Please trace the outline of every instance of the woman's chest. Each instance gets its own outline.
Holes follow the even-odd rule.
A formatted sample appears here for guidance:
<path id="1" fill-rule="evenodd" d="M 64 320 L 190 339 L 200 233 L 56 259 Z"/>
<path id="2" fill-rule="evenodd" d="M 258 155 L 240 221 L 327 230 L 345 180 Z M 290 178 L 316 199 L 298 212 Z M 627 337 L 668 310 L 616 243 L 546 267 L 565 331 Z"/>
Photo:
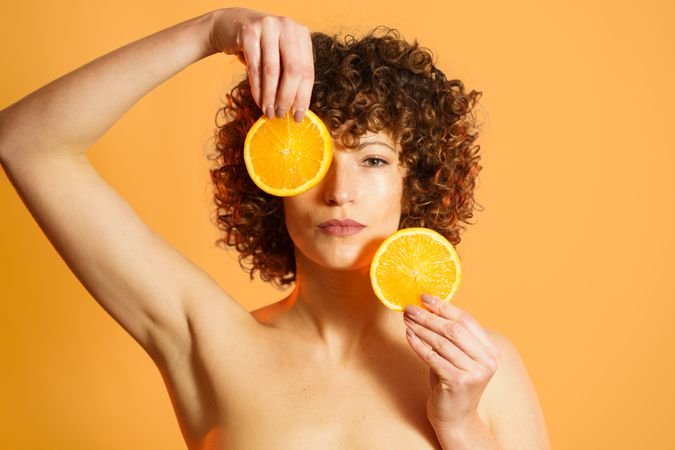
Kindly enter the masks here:
<path id="1" fill-rule="evenodd" d="M 309 365 L 292 369 L 286 365 L 248 378 L 248 386 L 240 385 L 236 393 L 229 392 L 223 416 L 220 448 L 235 449 L 289 449 L 312 448 L 332 449 L 359 448 L 376 449 L 419 448 L 440 449 L 435 434 L 426 417 L 426 400 L 428 396 L 428 374 L 408 369 L 393 371 L 383 366 L 380 371 L 331 371 L 326 368 L 313 368 Z"/>
<path id="2" fill-rule="evenodd" d="M 426 402 L 430 395 L 429 368 L 407 345 L 405 341 L 390 337 L 360 350 L 353 359 L 354 363 L 346 366 L 317 362 L 311 351 L 294 341 L 263 333 L 237 347 L 243 351 L 224 352 L 218 342 L 226 337 L 214 333 L 197 345 L 189 362 L 166 371 L 165 377 L 183 433 L 190 449 L 287 449 L 315 448 L 330 449 L 359 448 L 378 449 L 441 448 L 426 415 Z M 488 424 L 484 401 L 480 402 L 478 410 L 480 417 Z"/>
<path id="3" fill-rule="evenodd" d="M 227 449 L 294 449 L 309 448 L 336 449 L 355 448 L 380 449 L 441 448 L 426 415 L 426 402 L 430 395 L 429 368 L 407 347 L 404 341 L 384 343 L 361 353 L 355 365 L 348 367 L 333 366 L 314 362 L 300 347 L 277 341 L 261 352 L 257 351 L 254 357 L 257 361 L 246 364 L 247 372 L 228 378 L 229 382 L 216 388 L 220 409 L 221 424 L 211 437 L 214 443 L 210 448 Z"/>

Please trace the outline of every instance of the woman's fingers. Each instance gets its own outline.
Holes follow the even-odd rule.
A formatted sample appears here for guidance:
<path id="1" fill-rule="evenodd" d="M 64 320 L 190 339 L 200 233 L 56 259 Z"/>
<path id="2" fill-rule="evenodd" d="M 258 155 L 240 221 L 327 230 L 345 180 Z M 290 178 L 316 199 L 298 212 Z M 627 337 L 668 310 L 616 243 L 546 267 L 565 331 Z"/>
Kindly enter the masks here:
<path id="1" fill-rule="evenodd" d="M 282 117 L 295 104 L 299 86 L 307 66 L 306 54 L 303 50 L 303 43 L 304 37 L 301 32 L 301 27 L 294 24 L 290 24 L 290 19 L 285 19 L 287 25 L 283 27 L 283 31 L 280 37 L 279 46 L 282 69 L 281 80 L 277 94 L 276 101 L 276 112 L 278 117 Z"/>
<path id="2" fill-rule="evenodd" d="M 301 119 L 305 112 L 309 107 L 314 80 L 314 64 L 310 31 L 306 26 L 298 24 L 286 17 L 267 16 L 262 21 L 262 31 L 260 41 L 262 67 L 261 71 L 262 85 L 262 110 L 270 119 L 275 115 L 282 118 L 292 107 L 293 112 L 300 110 L 300 114 L 296 119 Z"/>
<path id="3" fill-rule="evenodd" d="M 452 321 L 458 322 L 467 330 L 497 358 L 499 358 L 499 350 L 476 320 L 469 314 L 451 303 L 442 301 L 436 297 L 427 294 L 422 296 L 433 301 L 426 306 L 435 313 Z"/>
<path id="4" fill-rule="evenodd" d="M 245 62 L 251 87 L 251 92 L 256 103 L 261 106 L 261 94 L 262 66 L 261 59 L 260 36 L 253 28 L 244 28 L 241 33 L 240 38 L 242 42 L 243 54 L 244 61 L 242 61 L 241 53 L 237 56 L 240 61 Z"/>
<path id="5" fill-rule="evenodd" d="M 460 320 L 449 319 L 438 314 L 438 310 L 433 310 L 429 311 L 419 308 L 412 307 L 405 313 L 411 321 L 420 325 L 451 341 L 472 359 L 484 365 L 491 365 L 490 357 L 484 346 L 478 341 L 474 335 L 464 328 Z"/>
<path id="6" fill-rule="evenodd" d="M 431 367 L 433 373 L 434 372 L 445 379 L 451 379 L 456 378 L 461 374 L 463 369 L 458 368 L 455 364 L 440 354 L 434 349 L 432 344 L 426 345 L 424 340 L 417 335 L 411 328 L 407 328 L 406 333 L 411 346 L 417 355 Z"/>
<path id="7" fill-rule="evenodd" d="M 311 33 L 307 27 L 303 27 L 302 34 L 299 38 L 300 48 L 304 68 L 297 93 L 292 108 L 294 112 L 294 117 L 297 122 L 301 121 L 310 104 L 311 98 L 311 94 L 314 82 L 314 62 L 311 37 Z"/>
<path id="8" fill-rule="evenodd" d="M 279 45 L 280 33 L 279 28 L 268 20 L 263 27 L 261 37 L 262 65 L 262 103 L 261 107 L 264 113 L 270 118 L 274 117 L 274 112 L 276 107 L 277 91 L 281 69 L 281 64 L 279 50 Z"/>
<path id="9" fill-rule="evenodd" d="M 476 362 L 469 357 L 463 350 L 445 336 L 438 333 L 411 320 L 406 318 L 404 321 L 409 328 L 413 331 L 414 335 L 407 334 L 410 337 L 417 337 L 430 346 L 432 350 L 436 352 L 454 366 L 459 369 L 467 371 L 474 371 L 478 368 Z"/>
<path id="10" fill-rule="evenodd" d="M 276 116 L 282 117 L 292 108 L 293 112 L 298 112 L 296 120 L 301 119 L 309 107 L 314 80 L 314 64 L 310 31 L 307 27 L 298 23 L 287 17 L 270 15 L 245 8 L 227 8 L 220 14 L 211 38 L 212 44 L 226 53 L 236 55 L 239 61 L 246 64 L 253 99 L 270 119 Z M 235 37 L 226 31 L 235 26 L 238 30 Z"/>

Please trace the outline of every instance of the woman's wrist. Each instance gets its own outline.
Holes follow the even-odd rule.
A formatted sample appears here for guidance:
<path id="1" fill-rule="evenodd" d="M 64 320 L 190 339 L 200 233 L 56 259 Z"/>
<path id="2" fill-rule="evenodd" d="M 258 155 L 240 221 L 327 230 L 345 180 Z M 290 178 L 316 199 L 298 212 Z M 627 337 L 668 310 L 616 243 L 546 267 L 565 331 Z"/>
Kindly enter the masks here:
<path id="1" fill-rule="evenodd" d="M 432 424 L 441 445 L 443 449 L 464 449 L 471 450 L 484 449 L 497 450 L 502 449 L 489 428 L 476 413 L 462 421 L 458 421 L 450 424 Z"/>
<path id="2" fill-rule="evenodd" d="M 207 43 L 208 47 L 212 53 L 224 53 L 230 55 L 236 54 L 239 50 L 239 43 L 237 42 L 238 24 L 237 15 L 243 8 L 230 7 L 228 8 L 221 8 L 214 10 L 209 13 L 209 28 L 207 38 Z"/>

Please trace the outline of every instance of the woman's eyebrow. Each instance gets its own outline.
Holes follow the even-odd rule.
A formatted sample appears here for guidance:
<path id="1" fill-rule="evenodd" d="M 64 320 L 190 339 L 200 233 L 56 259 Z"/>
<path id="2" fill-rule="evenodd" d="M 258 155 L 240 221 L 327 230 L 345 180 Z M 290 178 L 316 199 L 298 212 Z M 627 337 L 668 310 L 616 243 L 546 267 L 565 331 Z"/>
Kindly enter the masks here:
<path id="1" fill-rule="evenodd" d="M 360 150 L 366 146 L 369 145 L 375 144 L 379 144 L 385 146 L 391 150 L 395 153 L 397 153 L 395 149 L 385 142 L 381 141 L 370 141 L 366 142 L 362 142 L 358 144 L 357 149 Z"/>

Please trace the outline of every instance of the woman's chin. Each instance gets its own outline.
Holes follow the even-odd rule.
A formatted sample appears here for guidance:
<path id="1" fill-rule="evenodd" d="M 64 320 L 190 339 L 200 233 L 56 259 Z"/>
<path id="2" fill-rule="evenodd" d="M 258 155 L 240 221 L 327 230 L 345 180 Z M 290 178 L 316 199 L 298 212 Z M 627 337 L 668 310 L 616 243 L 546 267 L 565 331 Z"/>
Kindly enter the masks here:
<path id="1" fill-rule="evenodd" d="M 310 258 L 311 262 L 322 267 L 323 268 L 338 271 L 358 271 L 369 270 L 372 259 L 372 255 L 365 257 L 358 255 L 341 256 L 333 254 L 334 255 L 316 255 L 316 257 Z"/>
<path id="2" fill-rule="evenodd" d="M 345 263 L 341 264 L 336 263 L 328 264 L 324 265 L 325 268 L 338 271 L 360 271 L 369 270 L 370 266 L 369 262 L 367 263 L 355 262 L 350 264 Z"/>

